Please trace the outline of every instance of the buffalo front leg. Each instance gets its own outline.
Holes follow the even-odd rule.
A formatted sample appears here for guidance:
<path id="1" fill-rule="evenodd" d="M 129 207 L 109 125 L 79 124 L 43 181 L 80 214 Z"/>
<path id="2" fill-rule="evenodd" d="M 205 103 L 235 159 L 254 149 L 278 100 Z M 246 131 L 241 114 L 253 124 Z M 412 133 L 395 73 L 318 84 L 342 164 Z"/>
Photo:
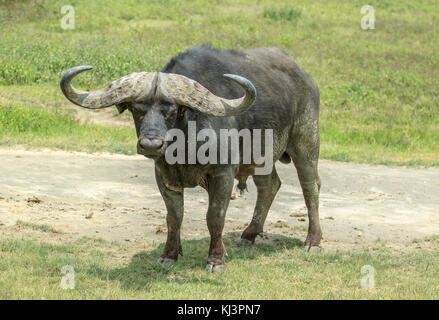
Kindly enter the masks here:
<path id="1" fill-rule="evenodd" d="M 263 233 L 263 228 L 268 212 L 275 197 L 281 185 L 281 182 L 274 166 L 270 175 L 254 175 L 253 177 L 257 190 L 257 199 L 252 220 L 248 227 L 243 232 L 237 244 L 241 246 L 242 245 L 251 244 L 255 242 L 256 236 Z"/>
<path id="2" fill-rule="evenodd" d="M 167 210 L 167 239 L 165 247 L 161 256 L 158 261 L 160 263 L 169 263 L 176 262 L 179 254 L 183 255 L 182 250 L 180 236 L 180 230 L 183 218 L 184 207 L 183 196 L 183 190 L 179 191 L 171 190 L 167 188 L 160 176 L 156 173 L 156 178 L 158 186 L 165 203 Z"/>
<path id="3" fill-rule="evenodd" d="M 225 267 L 225 262 L 224 260 L 226 252 L 222 239 L 222 234 L 224 226 L 226 211 L 228 207 L 230 199 L 230 195 L 233 188 L 233 175 L 229 174 L 226 174 L 209 177 L 208 182 L 209 206 L 206 217 L 208 229 L 211 237 L 208 260 L 207 259 L 206 271 L 220 273 L 224 271 Z"/>

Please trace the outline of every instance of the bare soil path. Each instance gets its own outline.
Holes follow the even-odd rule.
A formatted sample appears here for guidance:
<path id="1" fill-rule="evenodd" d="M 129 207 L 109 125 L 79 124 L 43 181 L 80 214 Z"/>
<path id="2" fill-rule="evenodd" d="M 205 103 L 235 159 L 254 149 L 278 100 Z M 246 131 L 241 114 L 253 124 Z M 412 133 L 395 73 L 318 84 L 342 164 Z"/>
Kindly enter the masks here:
<path id="1" fill-rule="evenodd" d="M 166 241 L 165 207 L 155 183 L 153 162 L 140 156 L 74 153 L 59 151 L 28 151 L 17 149 L 0 149 L 0 228 L 13 228 L 17 220 L 50 225 L 73 238 L 85 236 L 138 244 L 153 241 Z M 323 246 L 329 248 L 356 246 L 380 240 L 402 247 L 417 239 L 439 234 L 439 168 L 426 169 L 377 166 L 336 162 L 321 160 L 319 166 L 322 183 L 320 210 L 324 237 Z M 280 235 L 305 239 L 308 222 L 304 202 L 294 166 L 279 164 L 277 168 L 283 184 L 267 218 L 265 231 L 268 235 L 268 239 Z M 203 238 L 208 236 L 205 215 L 207 208 L 207 193 L 201 188 L 185 189 L 185 215 L 182 232 L 183 239 Z M 242 231 L 251 219 L 256 198 L 254 183 L 249 179 L 249 192 L 231 202 L 226 219 L 225 233 Z"/>

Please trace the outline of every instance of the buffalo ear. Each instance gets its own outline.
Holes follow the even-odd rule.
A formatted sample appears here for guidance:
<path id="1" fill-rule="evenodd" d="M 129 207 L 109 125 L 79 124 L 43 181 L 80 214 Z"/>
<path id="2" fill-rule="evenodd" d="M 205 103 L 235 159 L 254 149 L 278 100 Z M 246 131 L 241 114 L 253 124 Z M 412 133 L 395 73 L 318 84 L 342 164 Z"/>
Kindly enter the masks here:
<path id="1" fill-rule="evenodd" d="M 119 114 L 122 114 L 128 107 L 128 105 L 126 104 L 118 104 L 117 106 L 116 104 L 117 111 L 118 109 Z"/>

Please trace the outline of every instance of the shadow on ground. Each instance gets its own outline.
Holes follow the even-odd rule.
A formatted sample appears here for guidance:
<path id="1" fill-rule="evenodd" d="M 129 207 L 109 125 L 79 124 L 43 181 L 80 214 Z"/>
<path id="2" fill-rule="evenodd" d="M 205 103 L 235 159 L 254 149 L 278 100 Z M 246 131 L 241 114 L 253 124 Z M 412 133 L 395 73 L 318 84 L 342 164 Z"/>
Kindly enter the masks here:
<path id="1" fill-rule="evenodd" d="M 152 283 L 156 282 L 179 281 L 186 283 L 191 282 L 199 282 L 200 278 L 199 273 L 204 271 L 208 253 L 210 238 L 205 238 L 196 240 L 183 240 L 182 244 L 184 256 L 180 256 L 178 262 L 173 264 L 166 264 L 162 265 L 157 262 L 164 248 L 164 243 L 160 244 L 157 248 L 149 251 L 142 251 L 135 254 L 131 259 L 129 265 L 119 268 L 107 270 L 93 270 L 96 275 L 107 280 L 114 280 L 119 281 L 123 288 L 139 290 L 148 290 Z M 265 234 L 263 238 L 258 237 L 254 245 L 243 247 L 237 247 L 236 242 L 241 234 L 237 232 L 233 232 L 225 235 L 224 240 L 228 255 L 226 258 L 226 264 L 238 260 L 252 260 L 262 256 L 270 256 L 286 250 L 290 250 L 298 247 L 302 248 L 304 244 L 303 240 L 276 234 Z M 220 285 L 221 281 L 215 277 L 210 277 L 202 280 L 214 284 Z"/>

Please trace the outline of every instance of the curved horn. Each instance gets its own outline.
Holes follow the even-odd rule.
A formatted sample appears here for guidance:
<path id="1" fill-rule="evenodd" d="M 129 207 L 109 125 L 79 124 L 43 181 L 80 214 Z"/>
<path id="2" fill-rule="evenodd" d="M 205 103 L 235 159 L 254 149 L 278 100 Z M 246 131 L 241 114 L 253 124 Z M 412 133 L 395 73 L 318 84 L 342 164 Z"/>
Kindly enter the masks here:
<path id="1" fill-rule="evenodd" d="M 62 77 L 60 84 L 61 90 L 68 100 L 79 106 L 90 109 L 99 109 L 108 107 L 125 102 L 140 99 L 147 99 L 152 97 L 157 79 L 157 73 L 141 72 L 135 72 L 114 81 L 109 85 L 106 88 L 91 92 L 82 91 L 75 88 L 71 85 L 71 81 L 75 76 L 84 71 L 92 69 L 92 66 L 77 66 L 66 71 Z"/>
<path id="2" fill-rule="evenodd" d="M 245 96 L 237 99 L 227 99 L 216 96 L 198 82 L 181 75 L 168 73 L 159 73 L 159 77 L 157 85 L 157 93 L 158 97 L 167 100 L 172 103 L 186 106 L 206 114 L 217 116 L 235 116 L 244 112 L 250 108 L 256 99 L 256 89 L 250 81 L 243 77 L 237 75 L 227 74 L 223 74 L 224 77 L 233 81 L 240 85 L 245 90 Z"/>

